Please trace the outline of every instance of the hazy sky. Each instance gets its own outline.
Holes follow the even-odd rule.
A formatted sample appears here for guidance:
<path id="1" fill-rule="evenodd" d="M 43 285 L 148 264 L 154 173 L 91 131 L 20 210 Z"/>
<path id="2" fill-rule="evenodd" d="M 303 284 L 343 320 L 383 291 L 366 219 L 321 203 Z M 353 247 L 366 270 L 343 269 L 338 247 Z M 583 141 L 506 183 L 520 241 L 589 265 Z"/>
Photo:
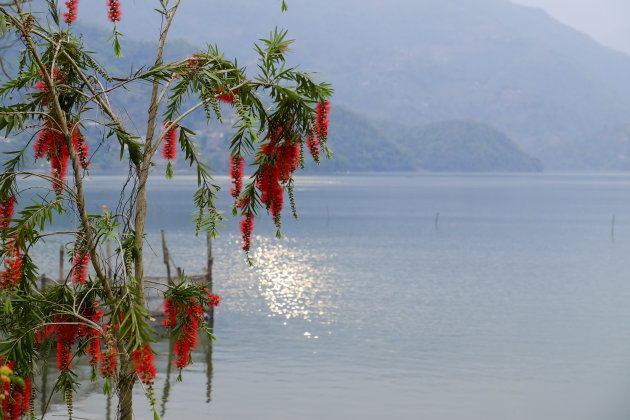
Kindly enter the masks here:
<path id="1" fill-rule="evenodd" d="M 542 8 L 555 18 L 560 21 L 588 34 L 604 45 L 630 54 L 630 0 L 510 0 L 515 3 Z"/>

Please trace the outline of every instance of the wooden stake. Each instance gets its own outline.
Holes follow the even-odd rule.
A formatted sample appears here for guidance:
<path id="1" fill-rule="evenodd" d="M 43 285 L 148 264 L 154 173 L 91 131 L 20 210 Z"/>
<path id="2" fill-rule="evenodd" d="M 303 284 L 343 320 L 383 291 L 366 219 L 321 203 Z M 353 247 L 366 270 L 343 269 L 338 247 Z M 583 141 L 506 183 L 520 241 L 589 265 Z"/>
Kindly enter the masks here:
<path id="1" fill-rule="evenodd" d="M 113 278 L 112 277 L 112 255 L 111 240 L 108 240 L 106 244 L 107 261 L 106 266 L 107 273 L 106 274 L 109 279 Z"/>
<path id="2" fill-rule="evenodd" d="M 212 241 L 210 233 L 208 231 L 207 236 L 207 264 L 206 283 L 211 293 L 213 289 L 213 279 L 212 275 L 213 265 L 214 260 L 212 252 Z"/>
<path id="3" fill-rule="evenodd" d="M 165 233 L 163 229 L 162 228 L 161 233 L 163 252 L 163 260 L 166 266 L 167 270 L 167 279 L 169 284 L 173 284 L 172 277 L 171 279 L 170 260 L 170 255 L 166 244 L 165 237 Z"/>
<path id="4" fill-rule="evenodd" d="M 59 272 L 59 280 L 60 284 L 64 284 L 64 249 L 62 244 L 60 247 Z"/>

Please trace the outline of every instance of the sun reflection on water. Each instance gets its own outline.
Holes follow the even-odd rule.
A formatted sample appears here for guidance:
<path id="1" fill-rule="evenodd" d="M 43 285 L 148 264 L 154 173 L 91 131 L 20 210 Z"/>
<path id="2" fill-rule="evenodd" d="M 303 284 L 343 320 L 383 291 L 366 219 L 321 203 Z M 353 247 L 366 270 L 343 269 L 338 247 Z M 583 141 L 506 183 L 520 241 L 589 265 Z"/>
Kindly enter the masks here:
<path id="1" fill-rule="evenodd" d="M 257 290 L 264 300 L 268 311 L 268 316 L 279 316 L 287 319 L 298 318 L 311 322 L 315 317 L 321 322 L 329 323 L 333 320 L 337 307 L 331 295 L 334 291 L 331 282 L 333 275 L 332 269 L 326 265 L 327 255 L 323 252 L 299 245 L 290 240 L 279 241 L 267 238 L 261 238 L 256 241 L 260 244 L 254 251 L 255 271 L 257 275 Z"/>

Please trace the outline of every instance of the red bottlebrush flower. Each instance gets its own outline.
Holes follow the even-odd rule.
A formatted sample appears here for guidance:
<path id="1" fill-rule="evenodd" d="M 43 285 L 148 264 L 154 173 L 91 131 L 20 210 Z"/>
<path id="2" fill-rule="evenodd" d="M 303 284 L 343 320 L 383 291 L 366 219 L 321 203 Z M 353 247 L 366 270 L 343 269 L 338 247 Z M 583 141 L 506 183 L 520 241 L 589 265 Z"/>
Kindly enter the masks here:
<path id="1" fill-rule="evenodd" d="M 193 349 L 197 347 L 198 339 L 198 332 L 199 322 L 203 317 L 203 309 L 199 303 L 195 303 L 185 308 L 185 318 L 183 322 L 182 334 L 178 340 L 177 339 L 174 346 L 175 358 L 174 363 L 177 368 L 182 369 L 188 365 L 190 352 Z"/>
<path id="2" fill-rule="evenodd" d="M 319 140 L 312 132 L 307 134 L 306 140 L 309 151 L 311 155 L 316 162 L 319 162 Z"/>
<path id="3" fill-rule="evenodd" d="M 135 368 L 137 374 L 142 382 L 147 385 L 151 385 L 156 374 L 156 370 L 154 361 L 154 357 L 150 346 L 147 344 L 141 349 L 134 350 L 131 355 Z"/>
<path id="4" fill-rule="evenodd" d="M 53 132 L 45 124 L 38 133 L 38 137 L 34 145 L 34 153 L 36 159 L 44 157 L 49 151 L 54 140 Z"/>
<path id="5" fill-rule="evenodd" d="M 74 127 L 72 132 L 74 149 L 77 153 L 81 166 L 85 169 L 87 169 L 91 162 L 88 161 L 89 153 L 88 145 L 84 138 L 83 134 L 78 131 L 77 127 Z"/>
<path id="6" fill-rule="evenodd" d="M 14 258 L 10 259 L 6 259 L 4 264 L 5 270 L 0 273 L 0 288 L 5 289 L 9 289 L 18 284 L 20 280 L 22 264 L 22 256 L 18 253 Z"/>
<path id="7" fill-rule="evenodd" d="M 316 116 L 314 132 L 319 140 L 326 140 L 328 133 L 329 120 L 330 102 L 326 101 L 322 104 L 321 102 L 317 104 L 316 111 Z"/>
<path id="8" fill-rule="evenodd" d="M 55 325 L 48 325 L 36 331 L 35 336 L 34 334 L 34 339 L 37 344 L 40 344 L 50 336 L 55 329 Z"/>
<path id="9" fill-rule="evenodd" d="M 281 175 L 280 182 L 287 182 L 289 179 L 292 173 L 296 170 L 299 163 L 299 143 L 291 144 L 284 144 L 278 151 L 279 156 L 281 165 Z"/>
<path id="10" fill-rule="evenodd" d="M 11 407 L 10 406 L 10 397 L 11 393 L 10 391 L 11 383 L 9 382 L 5 382 L 4 381 L 2 394 L 4 398 L 3 397 L 2 402 L 3 418 L 8 419 L 9 419 L 11 414 L 10 411 Z"/>
<path id="11" fill-rule="evenodd" d="M 7 198 L 7 199 L 0 203 L 0 228 L 6 228 L 10 225 L 10 220 L 13 216 L 16 201 L 15 197 L 11 196 Z"/>
<path id="12" fill-rule="evenodd" d="M 164 159 L 174 160 L 176 156 L 177 134 L 177 124 L 173 124 L 165 122 L 163 122 L 164 129 L 168 126 L 170 126 L 164 137 L 163 141 L 163 145 L 162 154 Z"/>
<path id="13" fill-rule="evenodd" d="M 174 302 L 169 298 L 164 299 L 164 314 L 165 318 L 162 323 L 165 327 L 173 327 L 176 325 L 177 317 L 177 308 Z"/>
<path id="14" fill-rule="evenodd" d="M 67 324 L 68 320 L 64 317 L 56 317 L 55 324 L 55 330 L 57 345 L 57 367 L 59 371 L 71 368 L 71 363 L 74 345 L 76 341 L 78 330 L 77 325 Z"/>
<path id="15" fill-rule="evenodd" d="M 65 183 L 69 156 L 68 150 L 63 135 L 55 132 L 53 135 L 53 140 L 48 152 L 48 157 L 51 161 L 52 175 L 55 179 L 53 182 L 53 190 L 60 195 L 63 189 L 63 183 Z"/>
<path id="16" fill-rule="evenodd" d="M 86 354 L 89 356 L 88 361 L 88 365 L 95 365 L 99 363 L 101 359 L 100 337 L 95 337 L 90 340 L 86 349 Z"/>
<path id="17" fill-rule="evenodd" d="M 251 243 L 251 235 L 253 228 L 254 217 L 251 213 L 247 213 L 244 218 L 240 223 L 240 229 L 242 234 L 242 238 L 243 242 L 242 249 L 247 252 L 249 251 Z"/>
<path id="18" fill-rule="evenodd" d="M 230 91 L 226 93 L 219 96 L 218 95 L 218 100 L 219 100 L 226 103 L 233 104 L 234 100 L 234 93 Z M 218 92 L 219 94 L 223 93 L 222 87 L 218 87 Z"/>
<path id="19" fill-rule="evenodd" d="M 230 170 L 230 174 L 234 187 L 231 191 L 233 197 L 236 198 L 240 195 L 242 188 L 242 183 L 244 164 L 244 158 L 235 156 L 231 156 Z"/>
<path id="20" fill-rule="evenodd" d="M 67 6 L 68 11 L 62 14 L 64 22 L 69 24 L 75 21 L 77 17 L 77 12 L 78 0 L 70 0 L 66 2 L 65 1 L 66 8 Z"/>
<path id="21" fill-rule="evenodd" d="M 193 74 L 196 68 L 199 64 L 199 60 L 197 60 L 197 54 L 193 54 L 187 61 L 185 65 L 185 67 L 192 69 L 190 70 L 182 70 L 182 73 L 186 76 Z M 178 73 L 174 76 L 177 78 L 181 77 Z"/>
<path id="22" fill-rule="evenodd" d="M 120 21 L 121 16 L 120 5 L 119 0 L 107 0 L 108 13 L 108 17 L 110 21 L 116 23 L 114 22 Z"/>
<path id="23" fill-rule="evenodd" d="M 12 404 L 11 409 L 12 419 L 19 419 L 22 413 L 23 401 L 23 394 L 19 391 L 18 387 L 15 387 L 11 395 L 12 399 Z"/>
<path id="24" fill-rule="evenodd" d="M 187 340 L 183 339 L 177 339 L 174 345 L 174 351 L 175 355 L 174 364 L 177 368 L 182 369 L 188 365 L 189 361 L 190 348 L 190 344 Z"/>
<path id="25" fill-rule="evenodd" d="M 118 358 L 118 354 L 117 350 L 115 346 L 112 345 L 108 347 L 107 351 L 101 354 L 100 364 L 99 368 L 103 377 L 110 377 L 114 375 L 116 371 L 117 367 Z"/>
<path id="26" fill-rule="evenodd" d="M 25 414 L 29 412 L 30 406 L 30 401 L 32 384 L 32 380 L 31 376 L 27 376 L 25 379 L 24 395 L 22 409 L 22 413 L 20 414 Z"/>
<path id="27" fill-rule="evenodd" d="M 90 255 L 86 251 L 82 250 L 77 250 L 73 260 L 73 282 L 78 283 L 85 284 L 87 275 L 87 271 L 90 260 Z"/>
<path id="28" fill-rule="evenodd" d="M 216 294 L 210 293 L 208 293 L 207 304 L 210 306 L 214 307 L 218 307 L 219 306 L 222 299 L 222 297 Z"/>

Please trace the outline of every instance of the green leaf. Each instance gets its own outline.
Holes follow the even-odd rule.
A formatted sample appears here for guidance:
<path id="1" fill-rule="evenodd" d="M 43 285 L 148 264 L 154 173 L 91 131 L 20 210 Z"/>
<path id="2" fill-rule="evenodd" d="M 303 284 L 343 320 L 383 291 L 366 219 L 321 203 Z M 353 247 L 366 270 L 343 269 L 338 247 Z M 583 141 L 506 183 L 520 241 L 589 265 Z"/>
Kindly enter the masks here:
<path id="1" fill-rule="evenodd" d="M 111 383 L 109 378 L 107 378 L 103 387 L 103 394 L 109 396 L 111 396 Z"/>
<path id="2" fill-rule="evenodd" d="M 166 172 L 166 178 L 168 179 L 172 179 L 173 177 L 173 171 L 172 166 L 170 160 L 167 165 Z"/>
<path id="3" fill-rule="evenodd" d="M 119 34 L 116 30 L 113 35 L 113 43 L 114 53 L 116 57 L 121 57 L 123 56 L 121 46 L 119 40 L 118 34 L 119 36 Z"/>
<path id="4" fill-rule="evenodd" d="M 5 311 L 4 311 L 6 315 L 11 315 L 13 312 L 13 308 L 11 303 L 11 299 L 7 297 L 6 301 L 5 302 Z"/>
<path id="5" fill-rule="evenodd" d="M 160 417 L 157 412 L 155 407 L 153 407 L 154 420 L 160 420 Z"/>

